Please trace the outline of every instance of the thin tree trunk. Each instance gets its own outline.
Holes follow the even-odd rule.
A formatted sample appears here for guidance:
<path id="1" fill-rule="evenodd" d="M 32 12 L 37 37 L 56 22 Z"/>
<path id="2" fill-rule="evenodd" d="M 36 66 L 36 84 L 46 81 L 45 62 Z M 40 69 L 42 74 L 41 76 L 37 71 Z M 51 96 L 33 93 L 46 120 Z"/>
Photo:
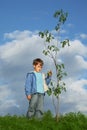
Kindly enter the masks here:
<path id="1" fill-rule="evenodd" d="M 58 123 L 59 119 L 59 96 L 58 94 L 57 101 L 57 109 L 56 120 Z"/>

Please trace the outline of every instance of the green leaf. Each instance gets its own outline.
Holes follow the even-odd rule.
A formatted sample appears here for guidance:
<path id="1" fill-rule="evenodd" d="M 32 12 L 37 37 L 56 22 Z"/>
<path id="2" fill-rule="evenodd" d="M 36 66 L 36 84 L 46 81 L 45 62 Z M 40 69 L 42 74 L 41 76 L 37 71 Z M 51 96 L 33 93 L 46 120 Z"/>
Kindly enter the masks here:
<path id="1" fill-rule="evenodd" d="M 43 32 L 39 32 L 39 35 L 42 39 L 44 37 L 44 33 Z"/>
<path id="2" fill-rule="evenodd" d="M 48 91 L 47 89 L 47 94 L 50 96 L 52 93 L 52 91 L 50 87 Z"/>

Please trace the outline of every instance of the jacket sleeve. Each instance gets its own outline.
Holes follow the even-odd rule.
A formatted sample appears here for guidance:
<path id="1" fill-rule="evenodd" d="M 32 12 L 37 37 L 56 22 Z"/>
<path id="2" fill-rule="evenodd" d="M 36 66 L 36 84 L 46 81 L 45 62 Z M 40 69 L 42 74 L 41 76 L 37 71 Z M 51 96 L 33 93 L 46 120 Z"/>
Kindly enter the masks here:
<path id="1" fill-rule="evenodd" d="M 26 77 L 25 86 L 25 92 L 26 96 L 30 95 L 31 94 L 32 82 L 32 77 L 30 73 L 28 73 Z"/>
<path id="2" fill-rule="evenodd" d="M 47 85 L 49 85 L 49 84 L 51 80 L 51 76 L 47 76 L 45 79 Z"/>

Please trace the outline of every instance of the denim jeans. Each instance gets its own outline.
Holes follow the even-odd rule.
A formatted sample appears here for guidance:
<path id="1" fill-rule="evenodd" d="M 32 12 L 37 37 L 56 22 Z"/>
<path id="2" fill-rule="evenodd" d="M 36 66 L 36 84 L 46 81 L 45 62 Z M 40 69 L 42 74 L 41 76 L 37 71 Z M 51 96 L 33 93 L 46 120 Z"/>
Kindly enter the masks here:
<path id="1" fill-rule="evenodd" d="M 27 117 L 30 118 L 34 117 L 37 118 L 42 118 L 43 114 L 43 110 L 44 98 L 44 94 L 36 93 L 37 94 L 33 94 L 31 100 L 29 102 L 29 107 L 27 113 Z"/>

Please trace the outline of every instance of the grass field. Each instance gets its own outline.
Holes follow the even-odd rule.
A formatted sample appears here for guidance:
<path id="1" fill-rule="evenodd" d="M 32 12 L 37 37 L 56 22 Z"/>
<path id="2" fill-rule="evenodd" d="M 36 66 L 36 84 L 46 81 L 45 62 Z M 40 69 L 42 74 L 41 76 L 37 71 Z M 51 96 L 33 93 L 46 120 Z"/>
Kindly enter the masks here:
<path id="1" fill-rule="evenodd" d="M 7 115 L 3 117 L 0 117 L 0 130 L 87 130 L 87 116 L 79 112 L 77 113 L 68 113 L 64 115 L 61 115 L 58 122 L 57 123 L 55 119 L 52 115 L 50 111 L 49 111 L 45 113 L 43 119 L 41 121 L 34 119 L 30 120 L 28 119 L 24 116 L 18 116 L 14 115 L 14 116 Z"/>

